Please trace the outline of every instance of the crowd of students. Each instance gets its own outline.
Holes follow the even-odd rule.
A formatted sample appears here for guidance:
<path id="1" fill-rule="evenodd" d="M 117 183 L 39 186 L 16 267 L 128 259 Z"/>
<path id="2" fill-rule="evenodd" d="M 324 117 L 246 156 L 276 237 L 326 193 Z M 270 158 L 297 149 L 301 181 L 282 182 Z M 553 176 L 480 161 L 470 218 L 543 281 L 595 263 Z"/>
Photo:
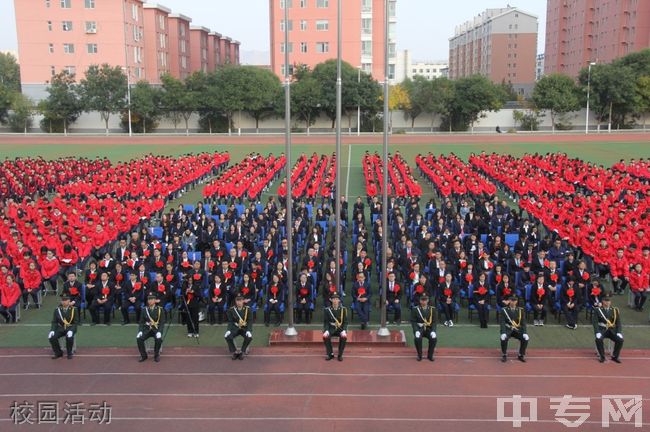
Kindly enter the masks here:
<path id="1" fill-rule="evenodd" d="M 409 197 L 421 197 L 422 193 L 422 189 L 418 182 L 413 176 L 409 166 L 398 151 L 393 155 L 389 154 L 388 173 L 389 182 L 388 189 L 388 194 L 397 197 L 402 201 Z M 383 195 L 383 178 L 384 162 L 380 156 L 376 153 L 372 154 L 366 152 L 363 157 L 362 164 L 366 187 L 366 192 L 369 198 Z"/>

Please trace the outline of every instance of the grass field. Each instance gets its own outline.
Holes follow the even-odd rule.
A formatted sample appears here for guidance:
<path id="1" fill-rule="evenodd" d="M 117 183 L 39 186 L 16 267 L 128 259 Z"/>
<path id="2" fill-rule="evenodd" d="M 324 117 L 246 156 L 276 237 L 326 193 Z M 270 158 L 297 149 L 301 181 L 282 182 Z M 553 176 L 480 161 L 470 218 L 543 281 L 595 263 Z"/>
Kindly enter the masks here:
<path id="1" fill-rule="evenodd" d="M 650 158 L 650 145 L 646 142 L 577 142 L 559 137 L 554 142 L 550 136 L 547 143 L 516 142 L 483 144 L 478 142 L 458 143 L 403 144 L 391 146 L 391 152 L 399 150 L 411 166 L 415 167 L 414 157 L 419 153 L 447 154 L 452 152 L 466 160 L 470 154 L 483 151 L 505 153 L 515 156 L 536 152 L 543 153 L 560 151 L 599 164 L 609 166 L 621 159 Z M 131 144 L 98 144 L 89 139 L 88 145 L 64 144 L 31 145 L 19 142 L 0 144 L 0 155 L 9 158 L 20 156 L 40 156 L 49 159 L 65 156 L 88 157 L 105 156 L 114 161 L 124 161 L 150 153 L 172 155 L 210 151 L 230 151 L 232 165 L 239 162 L 246 153 L 253 152 L 278 154 L 284 151 L 284 144 L 255 144 L 255 138 L 250 138 L 250 144 L 193 144 L 189 137 L 186 144 L 171 145 Z M 47 296 L 43 309 L 24 312 L 20 324 L 0 325 L 0 347 L 45 346 L 53 306 L 58 302 L 53 296 Z M 543 328 L 530 327 L 532 347 L 564 348 L 589 347 L 593 346 L 593 332 L 590 325 L 586 325 L 582 313 L 580 325 L 577 331 L 568 330 L 549 316 L 547 326 Z M 342 191 L 352 200 L 365 192 L 361 163 L 364 151 L 381 152 L 381 138 L 372 138 L 367 143 L 343 144 L 340 158 Z M 461 310 L 459 325 L 451 329 L 439 328 L 439 346 L 497 347 L 498 330 L 492 313 L 489 330 L 479 330 L 477 318 L 474 324 L 469 323 L 466 310 Z M 135 326 L 120 326 L 121 316 L 118 311 L 112 327 L 84 325 L 79 331 L 78 342 L 81 346 L 134 346 Z M 628 310 L 622 297 L 616 297 L 615 303 L 622 307 L 622 319 L 625 326 L 626 347 L 647 348 L 650 344 L 650 331 L 647 312 L 639 313 Z M 292 146 L 292 164 L 302 152 L 332 154 L 335 148 L 333 136 L 329 144 L 300 144 Z M 223 335 L 225 327 L 203 326 L 201 332 L 202 346 L 225 346 Z M 180 346 L 195 345 L 197 341 L 187 339 L 183 328 L 175 325 L 169 332 L 166 344 Z M 201 200 L 201 186 L 168 205 L 176 206 L 180 203 L 194 203 Z M 263 325 L 256 325 L 254 345 L 266 345 L 268 331 Z M 431 195 L 432 189 L 413 171 L 424 187 L 425 202 Z M 373 308 L 371 323 L 378 323 L 377 308 Z M 410 341 L 410 326 L 402 325 Z M 315 316 L 316 328 L 320 326 L 320 313 Z M 272 195 L 277 189 L 277 182 L 269 191 Z M 408 315 L 403 311 L 405 320 Z"/>

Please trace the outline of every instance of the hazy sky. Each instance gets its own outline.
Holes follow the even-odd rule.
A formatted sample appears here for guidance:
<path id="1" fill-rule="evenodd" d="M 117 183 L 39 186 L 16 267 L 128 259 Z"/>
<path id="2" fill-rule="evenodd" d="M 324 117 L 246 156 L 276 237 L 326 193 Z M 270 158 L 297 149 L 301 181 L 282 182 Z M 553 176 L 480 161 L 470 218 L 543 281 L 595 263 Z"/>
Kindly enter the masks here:
<path id="1" fill-rule="evenodd" d="M 454 35 L 454 27 L 470 19 L 487 8 L 505 7 L 509 0 L 456 0 L 452 1 L 430 0 L 397 0 L 397 41 L 399 50 L 407 49 L 411 51 L 414 60 L 431 60 L 446 59 L 448 55 L 448 38 Z M 193 18 L 193 24 L 204 26 L 240 41 L 242 51 L 269 51 L 268 0 L 161 0 L 152 2 L 169 7 L 176 13 L 181 13 Z M 37 0 L 0 0 L 0 51 L 16 51 L 17 47 L 15 26 L 14 1 L 39 1 Z M 511 6 L 516 6 L 539 17 L 539 39 L 538 52 L 543 52 L 546 6 L 546 0 L 521 0 L 511 2 Z M 336 4 L 335 0 L 329 2 Z"/>

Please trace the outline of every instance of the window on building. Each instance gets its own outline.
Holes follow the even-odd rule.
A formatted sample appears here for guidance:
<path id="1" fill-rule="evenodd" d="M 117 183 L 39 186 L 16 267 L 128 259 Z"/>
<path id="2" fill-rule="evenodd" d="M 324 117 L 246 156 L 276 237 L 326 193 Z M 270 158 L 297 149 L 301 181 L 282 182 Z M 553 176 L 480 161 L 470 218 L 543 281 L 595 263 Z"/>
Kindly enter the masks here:
<path id="1" fill-rule="evenodd" d="M 45 0 L 45 4 L 46 8 L 50 8 L 51 4 L 50 5 L 50 0 Z"/>
<path id="2" fill-rule="evenodd" d="M 294 71 L 294 69 L 293 65 L 289 65 L 288 72 L 288 73 L 290 76 L 293 75 Z M 281 75 L 284 76 L 285 76 L 285 66 L 283 63 L 281 66 Z"/>
<path id="3" fill-rule="evenodd" d="M 158 18 L 159 24 L 159 28 L 162 30 L 166 29 L 165 28 L 165 16 L 163 15 L 159 15 Z"/>
<path id="4" fill-rule="evenodd" d="M 307 20 L 301 20 L 300 25 L 301 32 L 302 31 L 306 31 L 307 29 Z"/>
<path id="5" fill-rule="evenodd" d="M 64 32 L 68 32 L 73 30 L 73 26 L 72 21 L 62 21 L 62 29 Z"/>
<path id="6" fill-rule="evenodd" d="M 167 57 L 166 53 L 162 52 L 160 54 L 160 63 L 163 68 L 167 66 Z"/>
<path id="7" fill-rule="evenodd" d="M 284 32 L 285 30 L 285 21 L 283 20 L 281 20 L 280 24 L 280 28 L 281 32 Z M 293 31 L 293 20 L 289 20 L 288 23 L 288 31 Z"/>
<path id="8" fill-rule="evenodd" d="M 49 53 L 52 54 L 54 53 L 54 44 L 50 43 L 49 44 Z"/>
<path id="9" fill-rule="evenodd" d="M 71 8 L 71 0 L 60 0 L 60 4 L 61 8 L 62 8 L 66 9 Z"/>
<path id="10" fill-rule="evenodd" d="M 316 51 L 319 53 L 328 53 L 329 51 L 329 42 L 317 42 L 316 45 Z"/>
<path id="11" fill-rule="evenodd" d="M 184 53 L 186 52 L 186 42 L 185 40 L 181 40 L 180 42 L 181 52 Z"/>
<path id="12" fill-rule="evenodd" d="M 396 44 L 394 43 L 390 43 L 389 46 L 389 58 L 395 58 L 396 56 Z"/>
<path id="13" fill-rule="evenodd" d="M 388 78 L 392 80 L 393 79 L 395 79 L 395 65 L 393 64 L 389 64 L 389 67 Z"/>
<path id="14" fill-rule="evenodd" d="M 285 2 L 288 8 L 292 8 L 293 6 L 293 1 L 291 0 L 280 0 L 280 8 L 283 9 L 285 8 Z"/>
<path id="15" fill-rule="evenodd" d="M 138 10 L 138 5 L 136 4 L 132 4 L 132 16 L 133 20 L 138 21 L 139 17 Z"/>
<path id="16" fill-rule="evenodd" d="M 85 8 L 88 9 L 94 9 L 95 7 L 95 0 L 85 0 Z"/>
<path id="17" fill-rule="evenodd" d="M 53 27 L 52 29 L 52 21 L 47 21 L 48 31 L 52 31 Z"/>
<path id="18" fill-rule="evenodd" d="M 329 0 L 317 0 L 317 8 L 328 8 L 329 6 Z"/>
<path id="19" fill-rule="evenodd" d="M 186 33 L 186 28 L 184 24 L 181 24 L 179 27 L 180 35 L 181 37 L 185 37 Z"/>
<path id="20" fill-rule="evenodd" d="M 97 54 L 98 50 L 97 45 L 96 43 L 89 43 L 91 44 L 87 44 L 87 50 L 88 54 Z"/>
<path id="21" fill-rule="evenodd" d="M 394 18 L 396 15 L 396 1 L 390 1 L 388 5 L 389 9 L 389 16 L 390 18 Z"/>
<path id="22" fill-rule="evenodd" d="M 64 66 L 63 70 L 68 74 L 71 76 L 77 75 L 76 74 L 76 67 L 71 65 L 67 66 Z"/>
<path id="23" fill-rule="evenodd" d="M 293 44 L 291 41 L 288 46 L 288 52 L 291 53 L 293 52 Z M 280 48 L 281 53 L 285 53 L 285 44 L 286 43 L 282 42 Z"/>
<path id="24" fill-rule="evenodd" d="M 362 12 L 372 12 L 372 0 L 362 0 Z"/>
<path id="25" fill-rule="evenodd" d="M 64 53 L 66 53 L 71 54 L 75 52 L 74 48 L 74 44 L 70 43 L 67 43 L 63 44 L 63 49 Z"/>
<path id="26" fill-rule="evenodd" d="M 362 41 L 361 49 L 362 53 L 361 51 L 362 56 L 367 57 L 371 57 L 372 55 L 372 42 L 370 41 Z"/>
<path id="27" fill-rule="evenodd" d="M 362 34 L 367 35 L 371 35 L 372 33 L 372 19 L 367 18 L 363 18 L 362 21 Z"/>
<path id="28" fill-rule="evenodd" d="M 86 33 L 96 33 L 97 29 L 96 22 L 94 21 L 86 21 L 85 23 L 85 27 Z"/>
<path id="29" fill-rule="evenodd" d="M 316 23 L 316 30 L 319 31 L 328 31 L 329 29 L 329 21 L 327 20 L 317 20 Z"/>
<path id="30" fill-rule="evenodd" d="M 160 34 L 160 46 L 161 48 L 165 48 L 166 46 L 166 36 L 164 34 Z"/>
<path id="31" fill-rule="evenodd" d="M 365 73 L 371 74 L 372 72 L 372 63 L 362 63 L 362 71 Z"/>
<path id="32" fill-rule="evenodd" d="M 306 8 L 307 6 L 307 0 L 300 0 L 300 7 L 302 8 Z"/>
<path id="33" fill-rule="evenodd" d="M 52 75 L 53 77 L 56 73 L 56 69 L 55 66 L 50 66 L 51 77 Z"/>
<path id="34" fill-rule="evenodd" d="M 300 47 L 300 52 L 303 53 L 307 53 L 308 48 L 308 44 L 305 42 L 301 42 Z"/>

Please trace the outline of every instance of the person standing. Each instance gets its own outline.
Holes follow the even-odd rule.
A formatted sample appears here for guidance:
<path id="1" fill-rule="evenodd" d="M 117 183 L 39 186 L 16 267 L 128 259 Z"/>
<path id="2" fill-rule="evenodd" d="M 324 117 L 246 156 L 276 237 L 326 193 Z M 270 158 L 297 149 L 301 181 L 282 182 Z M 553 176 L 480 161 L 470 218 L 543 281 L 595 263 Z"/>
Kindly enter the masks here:
<path id="1" fill-rule="evenodd" d="M 617 363 L 621 363 L 619 358 L 623 343 L 622 326 L 619 309 L 611 306 L 611 298 L 610 294 L 605 294 L 602 299 L 602 306 L 594 309 L 592 316 L 592 322 L 594 329 L 596 346 L 599 356 L 599 360 L 602 364 L 605 360 L 604 339 L 611 339 L 614 343 L 614 348 L 611 359 Z"/>
<path id="2" fill-rule="evenodd" d="M 502 362 L 507 362 L 507 356 L 508 342 L 511 337 L 520 340 L 520 345 L 518 358 L 520 362 L 525 362 L 525 354 L 529 341 L 529 337 L 527 333 L 525 317 L 525 313 L 523 309 L 517 306 L 518 298 L 516 295 L 511 295 L 509 301 L 508 307 L 504 308 L 500 317 L 500 333 L 502 357 Z"/>
<path id="3" fill-rule="evenodd" d="M 64 292 L 61 296 L 61 305 L 54 310 L 51 325 L 51 329 L 48 336 L 49 341 L 54 353 L 51 359 L 57 359 L 63 356 L 63 353 L 59 343 L 60 337 L 65 337 L 66 341 L 66 347 L 67 359 L 72 359 L 73 355 L 74 339 L 79 321 L 79 314 L 77 309 L 70 304 L 70 295 Z"/>
<path id="4" fill-rule="evenodd" d="M 437 341 L 436 328 L 437 319 L 434 307 L 429 306 L 429 297 L 425 294 L 419 297 L 419 305 L 413 308 L 411 312 L 411 323 L 414 334 L 414 342 L 417 354 L 417 362 L 422 360 L 423 337 L 428 340 L 428 347 L 427 360 L 434 362 L 434 352 Z"/>
<path id="5" fill-rule="evenodd" d="M 347 338 L 348 316 L 347 309 L 341 305 L 340 297 L 336 292 L 330 296 L 331 306 L 325 309 L 324 314 L 324 324 L 323 339 L 326 349 L 326 360 L 330 362 L 334 357 L 331 339 L 333 337 L 339 337 L 338 353 L 337 360 L 342 361 Z"/>
<path id="6" fill-rule="evenodd" d="M 148 358 L 145 346 L 145 341 L 152 337 L 155 339 L 154 350 L 154 362 L 160 362 L 160 351 L 162 344 L 162 334 L 165 321 L 163 308 L 158 305 L 156 301 L 158 297 L 154 292 L 150 292 L 147 298 L 147 305 L 142 312 L 139 323 L 139 330 L 136 337 L 138 349 L 141 356 L 138 362 L 143 362 Z"/>

